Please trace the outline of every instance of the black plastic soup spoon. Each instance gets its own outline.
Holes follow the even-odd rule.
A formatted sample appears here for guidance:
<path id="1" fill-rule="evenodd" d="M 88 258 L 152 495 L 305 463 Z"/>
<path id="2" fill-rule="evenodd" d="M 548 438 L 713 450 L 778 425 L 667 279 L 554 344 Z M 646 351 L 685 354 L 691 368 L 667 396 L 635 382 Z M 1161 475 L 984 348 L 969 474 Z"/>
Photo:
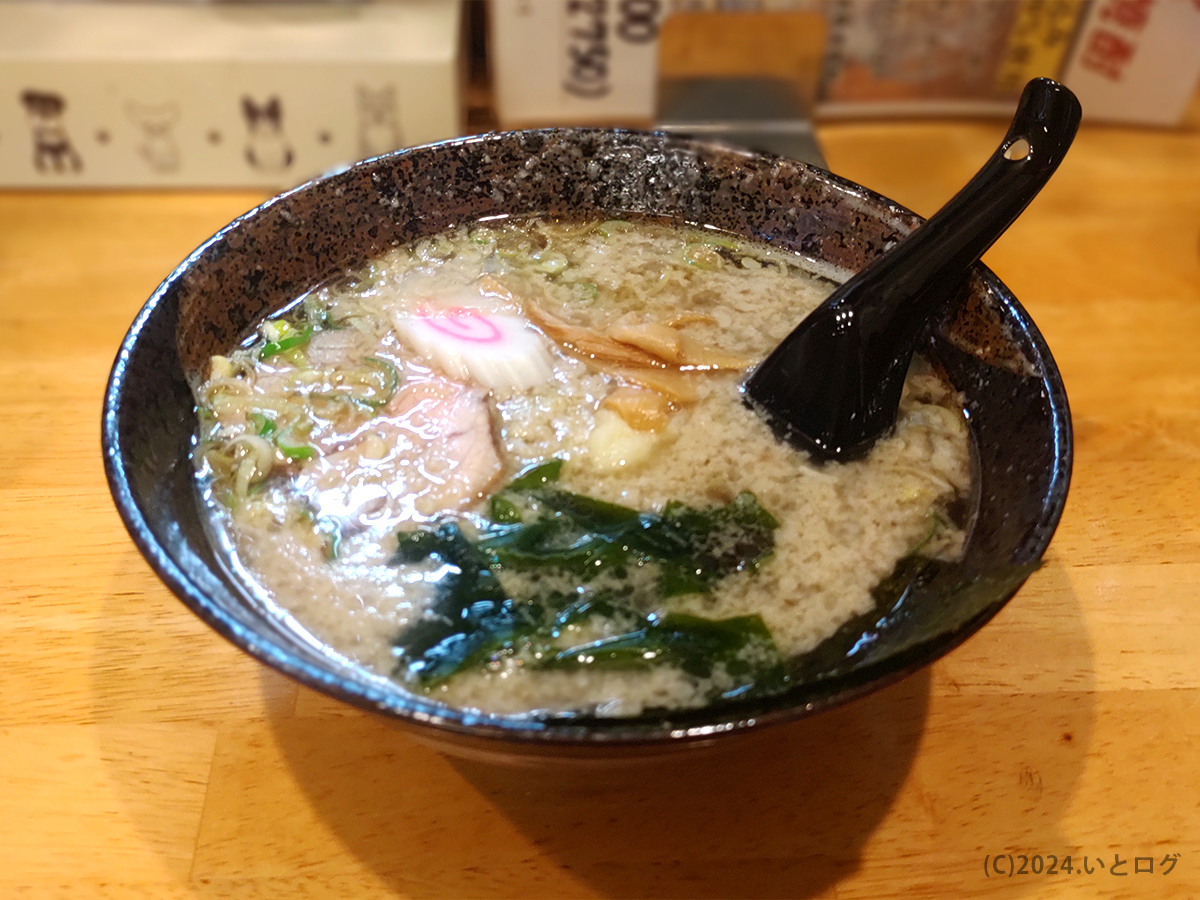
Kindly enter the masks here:
<path id="1" fill-rule="evenodd" d="M 821 460 L 847 461 L 864 455 L 876 441 L 894 426 L 901 391 L 913 352 L 928 321 L 949 303 L 962 286 L 972 266 L 1023 211 L 1056 170 L 1076 134 L 1082 114 L 1079 102 L 1070 89 L 1041 77 L 1026 85 L 1007 135 L 994 154 L 964 188 L 923 225 L 832 293 L 749 375 L 742 388 L 749 403 L 763 413 L 778 435 Z"/>

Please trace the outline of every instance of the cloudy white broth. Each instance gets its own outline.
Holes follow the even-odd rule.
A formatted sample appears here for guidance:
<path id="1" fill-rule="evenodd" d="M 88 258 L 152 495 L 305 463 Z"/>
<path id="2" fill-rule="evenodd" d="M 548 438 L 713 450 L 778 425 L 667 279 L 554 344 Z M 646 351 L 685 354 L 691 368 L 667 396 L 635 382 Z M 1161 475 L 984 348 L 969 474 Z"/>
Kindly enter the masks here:
<path id="1" fill-rule="evenodd" d="M 874 592 L 910 557 L 955 559 L 965 535 L 949 511 L 962 505 L 970 486 L 969 437 L 956 391 L 919 358 L 909 372 L 896 428 L 861 461 L 819 465 L 783 442 L 742 401 L 738 382 L 831 290 L 838 276 L 799 256 L 722 232 L 650 222 L 534 220 L 476 223 L 400 248 L 295 301 L 226 355 L 214 357 L 198 396 L 197 474 L 214 532 L 232 564 L 263 603 L 334 653 L 417 694 L 451 706 L 494 714 L 635 716 L 651 710 L 690 708 L 785 690 L 791 661 L 875 605 Z"/>

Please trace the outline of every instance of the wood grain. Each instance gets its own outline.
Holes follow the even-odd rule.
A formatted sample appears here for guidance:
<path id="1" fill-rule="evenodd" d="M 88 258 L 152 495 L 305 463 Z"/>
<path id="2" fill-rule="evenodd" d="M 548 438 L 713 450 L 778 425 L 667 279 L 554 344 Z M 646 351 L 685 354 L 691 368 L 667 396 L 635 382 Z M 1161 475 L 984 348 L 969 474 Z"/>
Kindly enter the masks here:
<path id="1" fill-rule="evenodd" d="M 1200 514 L 1200 135 L 1085 128 L 1058 176 L 986 258 L 1038 321 L 1062 369 L 1072 404 L 1078 445 L 1071 497 L 1046 565 L 990 625 L 939 663 L 880 693 L 807 721 L 770 730 L 717 753 L 620 770 L 512 770 L 447 758 L 380 721 L 308 691 L 241 655 L 192 617 L 153 576 L 127 538 L 108 498 L 98 449 L 100 396 L 119 340 L 152 288 L 201 240 L 262 198 L 254 193 L 0 193 L 0 504 L 0 635 L 4 664 L 0 706 L 0 897 L 142 898 L 629 897 L 1194 897 L 1200 894 Z M 820 134 L 833 169 L 926 214 L 945 202 L 994 148 L 1003 123 L 836 124 Z M 985 854 L 1071 855 L 1077 873 L 1085 855 L 1096 874 L 985 876 Z M 1133 874 L 1133 857 L 1154 857 L 1154 873 Z M 1109 873 L 1118 853 L 1129 876 Z M 1160 861 L 1180 855 L 1169 875 Z"/>

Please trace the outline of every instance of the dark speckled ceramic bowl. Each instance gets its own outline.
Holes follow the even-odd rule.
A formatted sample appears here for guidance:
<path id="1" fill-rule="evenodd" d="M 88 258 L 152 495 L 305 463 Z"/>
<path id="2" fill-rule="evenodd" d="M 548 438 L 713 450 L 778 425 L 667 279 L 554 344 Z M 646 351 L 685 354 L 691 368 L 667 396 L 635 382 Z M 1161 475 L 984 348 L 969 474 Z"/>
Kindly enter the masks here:
<path id="1" fill-rule="evenodd" d="M 154 293 L 133 324 L 117 356 L 104 401 L 103 439 L 106 468 L 115 502 L 136 544 L 167 585 L 198 615 L 241 649 L 314 689 L 388 716 L 452 746 L 516 753 L 596 756 L 619 751 L 659 751 L 803 716 L 878 688 L 938 658 L 983 625 L 1012 596 L 1046 551 L 1066 499 L 1071 461 L 1071 429 L 1065 391 L 1053 360 L 1031 319 L 1001 282 L 982 265 L 947 315 L 930 332 L 927 350 L 964 394 L 978 465 L 976 500 L 965 558 L 917 580 L 898 604 L 853 621 L 797 666 L 795 685 L 783 695 L 695 711 L 627 719 L 560 719 L 541 721 L 473 715 L 439 706 L 397 689 L 382 689 L 355 670 L 327 657 L 255 607 L 217 564 L 199 519 L 188 453 L 196 422 L 189 379 L 197 379 L 209 356 L 234 344 L 259 319 L 316 285 L 399 244 L 480 217 L 537 214 L 569 218 L 649 215 L 711 225 L 772 243 L 856 271 L 919 224 L 919 217 L 860 186 L 798 163 L 651 134 L 598 130 L 549 130 L 490 135 L 397 152 L 291 190 L 236 220 L 189 256 Z"/>

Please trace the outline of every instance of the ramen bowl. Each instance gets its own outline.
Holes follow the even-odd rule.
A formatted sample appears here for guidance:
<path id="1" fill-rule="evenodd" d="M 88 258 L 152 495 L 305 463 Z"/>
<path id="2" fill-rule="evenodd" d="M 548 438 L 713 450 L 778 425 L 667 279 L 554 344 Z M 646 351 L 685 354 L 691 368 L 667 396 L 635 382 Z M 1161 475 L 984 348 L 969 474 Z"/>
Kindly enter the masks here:
<path id="1" fill-rule="evenodd" d="M 315 690 L 390 718 L 420 736 L 456 750 L 512 755 L 578 757 L 653 753 L 702 744 L 818 712 L 888 684 L 940 657 L 988 622 L 1038 566 L 1062 513 L 1071 471 L 1071 428 L 1066 396 L 1056 365 L 1034 324 L 1008 289 L 982 264 L 925 337 L 922 352 L 943 370 L 961 394 L 974 448 L 974 487 L 962 559 L 925 570 L 895 602 L 858 617 L 793 665 L 790 687 L 782 693 L 691 710 L 650 712 L 634 718 L 497 716 L 449 708 L 371 675 L 326 651 L 267 610 L 218 562 L 201 517 L 190 454 L 197 421 L 192 389 L 212 356 L 239 342 L 258 321 L 312 289 L 400 245 L 472 220 L 533 215 L 571 219 L 643 217 L 703 225 L 761 240 L 846 271 L 857 271 L 920 225 L 920 217 L 863 187 L 798 162 L 655 134 L 593 129 L 556 129 L 485 135 L 396 152 L 300 186 L 237 219 L 188 256 L 151 296 L 123 340 L 107 387 L 103 415 L 103 449 L 112 495 L 135 544 L 164 582 L 190 609 L 242 650 Z"/>

